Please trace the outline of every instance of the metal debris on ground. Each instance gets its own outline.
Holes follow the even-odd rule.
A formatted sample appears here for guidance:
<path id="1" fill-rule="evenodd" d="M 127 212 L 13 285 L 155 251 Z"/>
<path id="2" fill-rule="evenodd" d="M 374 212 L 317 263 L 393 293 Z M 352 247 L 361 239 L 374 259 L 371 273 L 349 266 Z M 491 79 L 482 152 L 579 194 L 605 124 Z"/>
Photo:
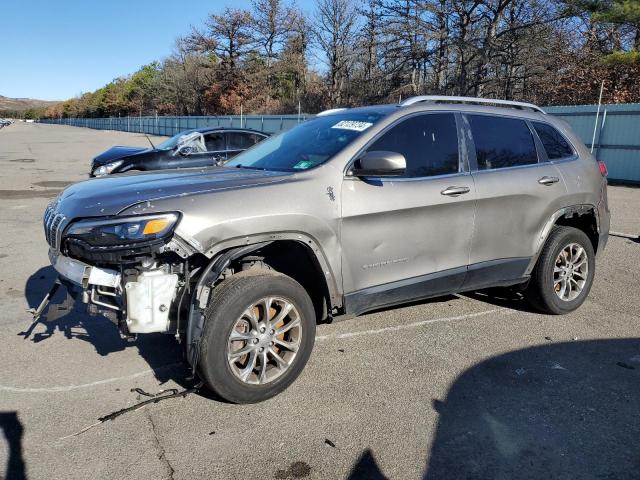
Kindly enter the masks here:
<path id="1" fill-rule="evenodd" d="M 191 388 L 185 389 L 181 391 L 177 389 L 171 389 L 163 390 L 156 394 L 150 394 L 139 388 L 130 389 L 132 392 L 136 392 L 141 395 L 150 397 L 149 399 L 136 404 L 111 413 L 99 418 L 97 422 L 86 427 L 75 433 L 59 438 L 61 440 L 77 436 L 107 421 L 113 420 L 118 417 L 125 414 L 139 409 L 146 405 L 155 403 L 172 398 L 181 397 L 185 397 L 189 394 L 199 391 L 204 384 L 201 382 Z"/>

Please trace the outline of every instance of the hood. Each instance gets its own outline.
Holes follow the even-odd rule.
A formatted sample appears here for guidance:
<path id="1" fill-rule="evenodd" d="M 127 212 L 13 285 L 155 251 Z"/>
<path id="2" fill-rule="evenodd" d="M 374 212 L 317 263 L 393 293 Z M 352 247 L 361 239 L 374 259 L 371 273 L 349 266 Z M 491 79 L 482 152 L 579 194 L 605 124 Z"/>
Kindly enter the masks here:
<path id="1" fill-rule="evenodd" d="M 77 183 L 64 190 L 59 197 L 57 210 L 69 219 L 84 217 L 116 215 L 129 207 L 145 202 L 151 202 L 168 198 L 207 194 L 222 190 L 242 188 L 283 181 L 294 175 L 291 173 L 220 167 L 211 167 L 204 169 L 185 169 L 101 177 Z"/>
<path id="2" fill-rule="evenodd" d="M 125 157 L 151 152 L 153 149 L 146 147 L 137 147 L 115 146 L 100 154 L 94 158 L 93 163 L 94 167 L 103 165 Z"/>

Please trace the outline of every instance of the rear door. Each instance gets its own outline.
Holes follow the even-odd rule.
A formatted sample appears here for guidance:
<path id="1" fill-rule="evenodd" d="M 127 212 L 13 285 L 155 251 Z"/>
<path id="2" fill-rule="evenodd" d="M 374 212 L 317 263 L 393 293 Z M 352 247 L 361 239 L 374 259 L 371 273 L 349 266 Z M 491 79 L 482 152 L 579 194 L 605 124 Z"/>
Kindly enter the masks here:
<path id="1" fill-rule="evenodd" d="M 477 203 L 474 232 L 471 247 L 469 270 L 464 288 L 477 288 L 497 282 L 521 278 L 524 274 L 539 245 L 541 231 L 554 212 L 559 208 L 566 189 L 560 173 L 552 163 L 548 162 L 528 122 L 520 118 L 504 116 L 479 114 L 464 114 L 464 123 L 471 141 L 470 156 L 473 177 L 475 182 Z"/>
<path id="2" fill-rule="evenodd" d="M 343 288 L 348 294 L 345 301 L 348 311 L 357 313 L 375 306 L 389 305 L 412 299 L 455 290 L 461 286 L 468 262 L 473 222 L 475 195 L 473 181 L 466 168 L 458 135 L 458 123 L 454 113 L 419 113 L 404 119 L 382 132 L 364 151 L 389 151 L 403 154 L 407 163 L 406 175 L 402 177 L 345 177 L 342 189 L 342 208 Z"/>

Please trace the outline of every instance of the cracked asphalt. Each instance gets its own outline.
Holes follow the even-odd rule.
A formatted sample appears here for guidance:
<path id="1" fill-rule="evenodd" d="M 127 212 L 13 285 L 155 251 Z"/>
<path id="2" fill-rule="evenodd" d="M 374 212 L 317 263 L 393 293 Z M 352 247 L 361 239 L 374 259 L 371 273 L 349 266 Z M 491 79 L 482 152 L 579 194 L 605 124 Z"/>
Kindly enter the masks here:
<path id="1" fill-rule="evenodd" d="M 165 389 L 190 387 L 179 348 L 171 336 L 149 335 L 132 344 L 123 341 L 110 321 L 52 309 L 46 322 L 27 332 L 31 320 L 25 309 L 36 306 L 53 281 L 40 221 L 45 205 L 66 184 L 85 179 L 90 158 L 114 144 L 147 145 L 141 135 L 37 124 L 15 124 L 0 131 L 0 418 L 0 478 L 64 479 L 105 478 L 324 478 L 456 479 L 527 478 L 640 479 L 640 242 L 614 236 L 597 263 L 595 284 L 586 303 L 577 312 L 561 317 L 536 314 L 513 292 L 496 290 L 444 297 L 320 327 L 314 352 L 303 374 L 286 392 L 262 404 L 239 406 L 222 403 L 202 393 L 152 404 L 96 426 L 77 436 L 70 436 L 108 414 L 147 399 L 131 389 L 155 393 Z M 618 186 L 609 188 L 613 230 L 640 235 L 640 189 Z"/>

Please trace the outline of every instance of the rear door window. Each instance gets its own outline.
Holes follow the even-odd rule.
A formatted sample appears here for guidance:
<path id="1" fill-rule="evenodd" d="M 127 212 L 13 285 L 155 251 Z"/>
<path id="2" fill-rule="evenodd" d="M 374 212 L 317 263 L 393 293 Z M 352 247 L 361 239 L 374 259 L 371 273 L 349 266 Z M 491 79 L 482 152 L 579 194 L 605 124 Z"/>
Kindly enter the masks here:
<path id="1" fill-rule="evenodd" d="M 224 134 L 220 132 L 212 132 L 204 136 L 206 148 L 208 152 L 212 152 L 223 151 L 225 150 L 225 145 Z"/>
<path id="2" fill-rule="evenodd" d="M 244 150 L 252 146 L 263 138 L 258 135 L 253 133 L 237 132 L 228 132 L 228 150 Z"/>
<path id="3" fill-rule="evenodd" d="M 538 159 L 533 136 L 525 121 L 517 119 L 485 115 L 467 115 L 475 146 L 478 166 L 478 170 L 487 170 L 528 165 L 538 163 Z"/>
<path id="4" fill-rule="evenodd" d="M 367 151 L 389 151 L 402 154 L 405 158 L 407 167 L 405 177 L 424 177 L 455 173 L 459 172 L 459 158 L 457 129 L 454 113 L 433 113 L 413 116 L 396 125 L 386 132 L 369 147 Z"/>
<path id="5" fill-rule="evenodd" d="M 547 124 L 537 122 L 533 122 L 533 126 L 545 149 L 549 160 L 559 159 L 573 156 L 573 151 L 571 147 L 562 135 L 553 127 Z"/>

